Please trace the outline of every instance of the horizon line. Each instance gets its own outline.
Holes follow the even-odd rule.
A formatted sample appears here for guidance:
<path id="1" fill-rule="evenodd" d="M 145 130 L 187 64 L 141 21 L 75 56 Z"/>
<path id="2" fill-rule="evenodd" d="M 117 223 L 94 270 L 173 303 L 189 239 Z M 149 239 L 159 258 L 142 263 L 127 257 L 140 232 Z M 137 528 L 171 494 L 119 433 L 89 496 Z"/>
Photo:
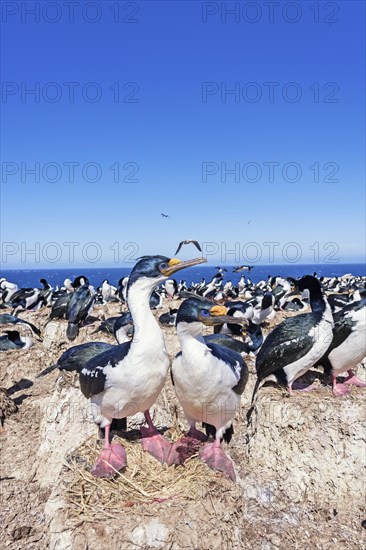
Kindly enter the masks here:
<path id="1" fill-rule="evenodd" d="M 37 271 L 46 270 L 53 271 L 69 269 L 108 269 L 133 268 L 137 261 L 133 264 L 124 264 L 117 266 L 106 265 L 97 267 L 95 266 L 73 266 L 69 265 L 65 266 L 53 267 L 44 266 L 38 267 L 31 267 L 23 268 L 18 266 L 5 268 L 0 268 L 0 273 L 3 271 Z M 300 265 L 307 266 L 329 266 L 352 265 L 365 265 L 366 269 L 366 261 L 345 261 L 341 262 L 327 263 L 316 262 L 318 263 L 296 262 L 261 264 L 253 264 L 252 269 L 259 267 L 279 267 Z M 200 264 L 200 268 L 205 267 L 212 267 L 215 265 L 219 264 L 219 262 Z M 230 264 L 222 263 L 222 267 L 234 267 L 238 264 Z M 196 266 L 192 266 L 190 269 L 196 268 Z"/>

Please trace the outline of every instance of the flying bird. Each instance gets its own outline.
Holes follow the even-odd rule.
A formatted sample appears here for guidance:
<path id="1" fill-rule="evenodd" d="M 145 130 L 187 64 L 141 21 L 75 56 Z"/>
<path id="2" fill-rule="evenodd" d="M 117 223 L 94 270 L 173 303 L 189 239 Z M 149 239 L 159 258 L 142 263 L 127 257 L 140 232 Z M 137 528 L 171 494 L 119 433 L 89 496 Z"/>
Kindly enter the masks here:
<path id="1" fill-rule="evenodd" d="M 233 269 L 233 272 L 236 273 L 241 271 L 248 270 L 249 273 L 254 266 L 250 266 L 242 265 L 244 266 L 239 266 Z"/>
<path id="2" fill-rule="evenodd" d="M 190 243 L 194 244 L 199 251 L 202 252 L 202 250 L 199 244 L 196 240 L 185 240 L 180 242 L 177 249 L 175 253 L 175 255 L 179 253 L 180 250 L 183 245 L 190 244 Z"/>
<path id="3" fill-rule="evenodd" d="M 161 212 L 161 216 L 165 218 L 170 218 L 170 216 L 166 214 L 162 213 Z"/>

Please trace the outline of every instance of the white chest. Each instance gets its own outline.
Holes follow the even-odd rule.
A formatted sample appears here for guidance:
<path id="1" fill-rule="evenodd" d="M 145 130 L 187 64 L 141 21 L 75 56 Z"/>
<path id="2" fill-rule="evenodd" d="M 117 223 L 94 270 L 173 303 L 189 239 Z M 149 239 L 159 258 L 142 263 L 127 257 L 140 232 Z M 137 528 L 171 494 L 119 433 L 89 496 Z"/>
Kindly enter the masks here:
<path id="1" fill-rule="evenodd" d="M 329 354 L 329 359 L 335 372 L 340 373 L 353 368 L 365 357 L 366 353 L 366 308 L 363 308 L 358 311 L 350 313 L 355 324 L 355 325 L 351 333 L 346 340 Z"/>
<path id="2" fill-rule="evenodd" d="M 301 376 L 309 370 L 324 354 L 327 350 L 332 340 L 333 336 L 332 330 L 333 326 L 333 321 L 331 313 L 327 311 L 320 322 L 313 328 L 309 331 L 309 336 L 314 342 L 309 352 L 304 356 L 283 368 L 287 376 L 288 384 L 291 385 L 293 381 Z"/>
<path id="3" fill-rule="evenodd" d="M 240 403 L 240 396 L 235 393 L 232 388 L 237 382 L 237 378 L 227 364 L 217 359 L 212 357 L 211 353 L 204 351 L 204 345 L 200 351 L 194 345 L 189 352 L 186 348 L 183 354 L 174 360 L 172 368 L 176 393 L 186 416 L 189 421 L 201 421 L 214 425 L 217 429 L 225 425 L 233 418 Z"/>

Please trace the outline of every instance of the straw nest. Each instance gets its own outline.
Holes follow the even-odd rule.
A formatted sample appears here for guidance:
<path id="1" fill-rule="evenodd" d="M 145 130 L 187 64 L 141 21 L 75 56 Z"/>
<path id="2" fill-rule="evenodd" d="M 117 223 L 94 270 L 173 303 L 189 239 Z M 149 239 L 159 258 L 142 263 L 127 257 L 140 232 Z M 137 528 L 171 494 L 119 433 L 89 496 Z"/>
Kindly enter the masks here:
<path id="1" fill-rule="evenodd" d="M 68 515 L 70 520 L 94 521 L 108 517 L 117 519 L 122 510 L 124 514 L 132 510 L 138 505 L 148 505 L 167 502 L 171 504 L 175 502 L 188 501 L 198 502 L 217 484 L 228 482 L 220 474 L 212 471 L 198 459 L 198 454 L 194 454 L 185 461 L 184 465 L 170 467 L 161 464 L 142 449 L 141 442 L 133 435 L 125 439 L 114 437 L 113 442 L 118 442 L 125 447 L 128 461 L 127 467 L 112 478 L 97 478 L 91 475 L 90 470 L 97 458 L 101 448 L 101 443 L 94 435 L 68 456 L 65 462 L 65 467 L 68 471 L 65 477 L 65 498 L 68 503 L 69 511 Z"/>

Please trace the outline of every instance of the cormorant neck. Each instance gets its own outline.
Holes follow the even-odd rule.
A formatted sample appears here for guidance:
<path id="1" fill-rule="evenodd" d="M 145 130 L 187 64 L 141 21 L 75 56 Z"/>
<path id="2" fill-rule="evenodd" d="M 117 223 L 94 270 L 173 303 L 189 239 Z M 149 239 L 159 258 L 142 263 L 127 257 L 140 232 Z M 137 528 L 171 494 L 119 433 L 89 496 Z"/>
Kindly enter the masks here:
<path id="1" fill-rule="evenodd" d="M 310 305 L 313 312 L 319 312 L 323 313 L 328 305 L 325 294 L 322 288 L 314 285 L 314 287 L 310 288 L 309 287 L 310 299 Z"/>
<path id="2" fill-rule="evenodd" d="M 133 321 L 134 332 L 132 342 L 133 345 L 141 341 L 141 335 L 143 332 L 145 340 L 154 340 L 158 334 L 162 335 L 160 328 L 150 308 L 150 298 L 155 288 L 152 284 L 151 280 L 147 277 L 141 277 L 129 287 L 127 297 L 127 302 Z"/>
<path id="3" fill-rule="evenodd" d="M 202 323 L 198 322 L 193 322 L 189 323 L 182 321 L 177 324 L 177 333 L 182 349 L 185 345 L 193 340 L 196 340 L 204 344 L 203 333 L 202 335 L 203 329 Z"/>

